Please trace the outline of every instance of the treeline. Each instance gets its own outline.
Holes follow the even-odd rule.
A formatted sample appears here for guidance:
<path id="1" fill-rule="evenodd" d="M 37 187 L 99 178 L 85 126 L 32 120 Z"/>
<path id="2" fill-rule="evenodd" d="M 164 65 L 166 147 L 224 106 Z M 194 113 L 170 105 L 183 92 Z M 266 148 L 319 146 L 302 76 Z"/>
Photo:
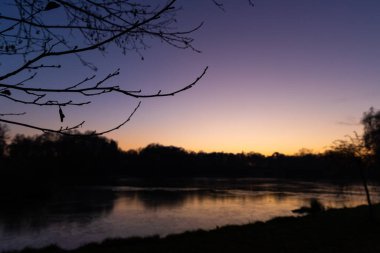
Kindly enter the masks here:
<path id="1" fill-rule="evenodd" d="M 136 177 L 142 178 L 205 177 L 257 177 L 312 180 L 347 181 L 361 181 L 362 171 L 369 172 L 371 178 L 375 180 L 379 178 L 375 169 L 371 168 L 367 171 L 368 165 L 363 163 L 363 159 L 355 154 L 339 148 L 330 150 L 320 154 L 303 153 L 298 155 L 288 156 L 278 153 L 269 156 L 265 156 L 257 153 L 242 153 L 238 154 L 222 153 L 189 152 L 179 147 L 152 144 L 138 150 L 122 151 L 114 141 L 101 136 L 69 136 L 46 133 L 41 135 L 31 136 L 17 135 L 11 140 L 4 142 L 2 155 L 0 157 L 0 184 L 5 187 L 10 186 L 31 187 L 35 189 L 60 185 L 111 184 L 117 184 L 121 178 Z"/>
<path id="2" fill-rule="evenodd" d="M 361 171 L 370 172 L 373 179 L 377 178 L 375 172 L 374 168 L 369 169 L 367 165 L 363 163 L 359 157 L 342 152 L 338 150 L 330 150 L 321 154 L 314 154 L 308 153 L 290 156 L 278 153 L 277 152 L 270 156 L 265 156 L 258 153 L 242 153 L 238 154 L 226 153 L 220 153 L 188 152 L 182 148 L 170 146 L 164 146 L 157 144 L 152 144 L 140 150 L 124 152 L 122 161 L 126 163 L 118 169 L 117 174 L 129 176 L 144 177 L 246 177 L 269 178 L 315 180 L 344 181 L 361 181 Z M 130 171 L 126 168 L 132 168 Z"/>
<path id="3" fill-rule="evenodd" d="M 122 152 L 115 141 L 99 136 L 68 136 L 49 133 L 33 136 L 16 135 L 3 149 L 4 151 L 0 159 L 2 165 L 0 171 L 1 181 L 6 181 L 5 184 L 10 179 L 15 179 L 19 182 L 30 181 L 41 184 L 48 184 L 60 181 L 69 183 L 80 184 L 94 180 L 112 172 L 109 168 L 116 166 L 121 160 Z"/>

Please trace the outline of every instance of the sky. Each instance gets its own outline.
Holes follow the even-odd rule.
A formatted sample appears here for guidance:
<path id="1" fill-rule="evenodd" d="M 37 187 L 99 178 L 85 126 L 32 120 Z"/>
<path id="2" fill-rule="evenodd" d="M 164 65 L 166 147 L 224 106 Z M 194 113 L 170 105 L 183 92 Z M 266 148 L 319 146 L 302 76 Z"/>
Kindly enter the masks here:
<path id="1" fill-rule="evenodd" d="M 177 1 L 183 8 L 178 14 L 178 27 L 186 29 L 205 22 L 201 29 L 193 33 L 194 45 L 201 53 L 171 47 L 158 41 L 150 41 L 148 50 L 142 51 L 144 61 L 137 53 L 129 52 L 124 56 L 117 50 L 112 49 L 104 56 L 93 53 L 85 56 L 98 67 L 96 75 L 100 78 L 120 67 L 121 74 L 109 81 L 127 89 L 141 89 L 145 93 L 176 90 L 190 84 L 209 65 L 209 70 L 195 87 L 172 97 L 148 99 L 143 99 L 141 106 L 128 124 L 106 136 L 116 140 L 123 150 L 137 149 L 152 143 L 179 146 L 191 151 L 220 152 L 257 152 L 269 155 L 275 152 L 294 154 L 304 147 L 319 153 L 331 146 L 334 141 L 361 131 L 360 118 L 371 107 L 380 108 L 380 0 L 353 1 L 349 0 L 255 0 L 255 6 L 251 8 L 245 0 L 224 0 L 225 11 L 220 10 L 210 1 L 201 0 L 191 1 Z M 85 128 L 101 130 L 113 127 L 127 118 L 139 101 L 119 95 L 107 95 L 95 99 L 90 106 L 65 109 L 67 124 L 86 120 Z M 48 73 L 40 80 L 47 85 L 54 85 L 58 82 L 74 82 L 92 74 L 91 70 L 83 67 L 73 59 L 57 59 L 58 62 L 67 63 L 60 74 Z M 56 127 L 60 125 L 56 109 L 29 108 L 28 115 L 20 117 L 20 121 L 27 120 L 39 125 Z M 12 127 L 12 133 L 35 134 L 31 130 L 19 127 Z M 1 106 L 13 111 L 21 110 L 18 106 L 0 101 Z"/>

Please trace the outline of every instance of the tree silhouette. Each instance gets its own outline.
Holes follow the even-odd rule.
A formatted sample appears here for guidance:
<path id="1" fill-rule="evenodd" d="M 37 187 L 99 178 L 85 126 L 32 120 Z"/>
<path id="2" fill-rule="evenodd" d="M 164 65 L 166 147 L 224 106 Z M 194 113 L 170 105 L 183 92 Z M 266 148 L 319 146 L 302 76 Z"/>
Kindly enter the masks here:
<path id="1" fill-rule="evenodd" d="M 84 54 L 92 53 L 97 50 L 104 53 L 111 44 L 119 48 L 123 54 L 131 50 L 138 53 L 146 47 L 146 40 L 159 40 L 173 47 L 181 49 L 189 49 L 199 52 L 192 44 L 191 33 L 200 28 L 202 24 L 186 31 L 173 27 L 179 10 L 176 0 L 164 1 L 152 1 L 151 5 L 146 2 L 123 0 L 109 1 L 75 0 L 14 0 L 12 5 L 4 1 L 0 3 L 0 55 L 2 59 L 2 64 L 7 63 L 7 67 L 0 69 L 0 99 L 7 102 L 35 106 L 56 108 L 62 125 L 65 119 L 65 107 L 89 105 L 94 97 L 109 93 L 120 94 L 137 99 L 156 97 L 172 96 L 188 89 L 197 83 L 206 74 L 207 66 L 194 81 L 177 90 L 166 93 L 159 91 L 152 94 L 144 94 L 142 90 L 127 90 L 117 85 L 107 85 L 108 81 L 121 73 L 118 69 L 104 77 L 88 76 L 74 83 L 59 83 L 47 87 L 36 81 L 36 76 L 41 76 L 44 70 L 57 71 L 59 75 L 68 74 L 63 72 L 60 64 L 54 64 L 56 58 L 74 56 L 85 66 L 97 70 L 92 63 L 86 60 Z M 85 122 L 53 129 L 15 120 L 11 116 L 22 115 L 26 112 L 9 112 L 1 110 L 0 115 L 0 122 L 27 127 L 43 131 L 70 135 L 74 129 L 81 127 Z M 124 121 L 107 130 L 87 133 L 93 135 L 100 135 L 118 129 L 129 121 L 140 105 L 141 100 Z M 73 99 L 68 99 L 73 95 L 78 95 Z"/>
<path id="2" fill-rule="evenodd" d="M 7 144 L 7 140 L 9 139 L 8 133 L 9 129 L 8 129 L 7 125 L 3 124 L 0 124 L 0 161 L 5 156 Z"/>
<path id="3" fill-rule="evenodd" d="M 380 162 L 380 111 L 374 111 L 376 110 L 372 107 L 371 107 L 368 112 L 365 112 L 361 121 L 363 125 L 364 129 L 364 133 L 363 137 L 365 146 L 373 155 L 377 164 L 378 163 Z"/>
<path id="4" fill-rule="evenodd" d="M 376 140 L 379 129 L 375 126 L 379 127 L 380 113 L 377 116 L 372 107 L 368 112 L 364 113 L 362 123 L 364 126 L 364 132 L 363 136 L 359 136 L 355 131 L 353 136 L 346 136 L 348 139 L 335 141 L 331 151 L 330 149 L 327 153 L 334 153 L 338 155 L 345 169 L 359 169 L 360 175 L 366 196 L 368 207 L 369 205 L 369 215 L 370 219 L 375 219 L 371 196 L 371 194 L 368 185 L 368 168 L 370 168 L 374 161 L 374 154 L 376 154 L 379 143 L 376 144 L 380 139 Z"/>

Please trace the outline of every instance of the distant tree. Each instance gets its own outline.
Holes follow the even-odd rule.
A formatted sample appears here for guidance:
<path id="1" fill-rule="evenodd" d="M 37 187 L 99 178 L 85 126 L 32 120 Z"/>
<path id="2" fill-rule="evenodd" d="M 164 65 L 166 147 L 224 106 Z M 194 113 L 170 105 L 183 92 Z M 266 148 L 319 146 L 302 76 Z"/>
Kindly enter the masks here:
<path id="1" fill-rule="evenodd" d="M 178 168 L 182 167 L 187 161 L 188 153 L 182 148 L 177 147 L 173 146 L 165 146 L 158 144 L 151 144 L 146 147 L 140 150 L 139 151 L 140 160 L 144 167 L 148 169 L 148 174 L 153 175 L 161 174 L 166 173 L 167 176 L 179 173 Z"/>
<path id="2" fill-rule="evenodd" d="M 271 156 L 271 158 L 275 159 L 279 159 L 287 157 L 285 155 L 279 152 L 274 152 Z"/>
<path id="3" fill-rule="evenodd" d="M 6 154 L 7 142 L 9 138 L 8 134 L 9 130 L 6 124 L 0 124 L 0 159 L 4 158 L 5 154 Z"/>
<path id="4" fill-rule="evenodd" d="M 65 135 L 61 135 L 54 133 L 45 133 L 40 135 L 36 135 L 31 137 L 18 134 L 13 139 L 9 146 L 10 157 L 16 159 L 27 159 L 31 158 L 40 161 L 40 163 L 47 159 L 57 159 L 66 163 L 70 163 L 75 164 L 84 161 L 88 163 L 104 159 L 105 158 L 111 158 L 115 155 L 118 155 L 120 151 L 116 142 L 107 138 L 101 136 L 91 135 L 89 133 L 83 133 L 86 135 L 90 135 L 82 138 L 77 138 L 73 136 Z M 69 133 L 72 135 L 79 135 L 79 133 Z"/>
<path id="5" fill-rule="evenodd" d="M 302 148 L 294 155 L 299 156 L 306 156 L 311 155 L 313 154 L 313 150 L 311 149 L 306 148 Z"/>
<path id="6" fill-rule="evenodd" d="M 368 186 L 368 174 L 367 170 L 371 161 L 372 156 L 371 151 L 368 147 L 366 143 L 366 133 L 364 133 L 364 136 L 359 136 L 355 131 L 354 136 L 347 136 L 347 139 L 335 141 L 331 149 L 326 153 L 334 153 L 340 156 L 341 160 L 344 164 L 346 168 L 351 168 L 359 170 L 365 192 L 369 209 L 369 215 L 371 219 L 374 219 L 373 208 L 371 199 L 371 195 Z"/>
<path id="7" fill-rule="evenodd" d="M 374 111 L 376 110 L 372 107 L 371 107 L 368 112 L 365 112 L 361 121 L 362 125 L 363 123 L 364 131 L 363 138 L 365 147 L 367 148 L 369 152 L 371 152 L 374 158 L 374 160 L 378 165 L 380 161 L 380 111 Z"/>

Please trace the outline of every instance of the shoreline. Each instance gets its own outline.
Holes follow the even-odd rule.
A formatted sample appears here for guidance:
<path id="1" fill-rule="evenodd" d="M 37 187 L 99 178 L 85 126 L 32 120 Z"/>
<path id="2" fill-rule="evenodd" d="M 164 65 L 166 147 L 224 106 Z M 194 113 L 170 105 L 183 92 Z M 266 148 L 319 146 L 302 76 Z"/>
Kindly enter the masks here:
<path id="1" fill-rule="evenodd" d="M 67 252 L 71 253 L 124 252 L 222 252 L 245 252 L 249 251 L 266 252 L 371 252 L 380 252 L 380 203 L 374 206 L 376 222 L 369 219 L 367 206 L 362 206 L 351 208 L 331 209 L 315 214 L 298 217 L 283 217 L 275 218 L 266 222 L 259 222 L 243 225 L 229 225 L 210 230 L 199 230 L 170 235 L 163 237 L 156 236 L 119 239 L 107 239 L 102 242 L 85 245 L 73 250 L 65 250 L 55 246 L 50 246 L 40 249 L 25 249 L 21 251 L 7 251 L 14 253 L 60 253 Z"/>

